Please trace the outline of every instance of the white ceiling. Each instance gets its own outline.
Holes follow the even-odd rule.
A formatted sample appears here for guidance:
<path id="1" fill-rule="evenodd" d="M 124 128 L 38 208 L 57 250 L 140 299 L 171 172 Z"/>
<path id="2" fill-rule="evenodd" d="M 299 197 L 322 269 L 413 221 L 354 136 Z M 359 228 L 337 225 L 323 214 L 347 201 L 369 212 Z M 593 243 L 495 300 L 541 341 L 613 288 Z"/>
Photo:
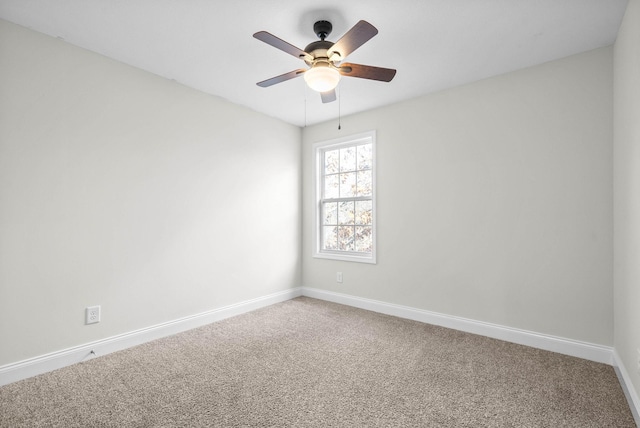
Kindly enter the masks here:
<path id="1" fill-rule="evenodd" d="M 321 1 L 301 0 L 0 0 L 0 17 L 123 62 L 299 126 L 316 123 L 351 114 L 600 47 L 613 44 L 628 0 L 325 0 Z M 349 62 L 397 69 L 397 77 L 390 83 L 343 77 L 339 89 L 339 102 L 322 104 L 319 95 L 306 88 L 301 77 L 265 89 L 256 86 L 256 82 L 302 67 L 304 62 L 251 37 L 256 31 L 265 30 L 302 49 L 315 39 L 312 23 L 322 19 L 332 21 L 334 29 L 328 40 L 336 41 L 359 20 L 365 19 L 378 28 L 380 33 L 349 56 Z"/>

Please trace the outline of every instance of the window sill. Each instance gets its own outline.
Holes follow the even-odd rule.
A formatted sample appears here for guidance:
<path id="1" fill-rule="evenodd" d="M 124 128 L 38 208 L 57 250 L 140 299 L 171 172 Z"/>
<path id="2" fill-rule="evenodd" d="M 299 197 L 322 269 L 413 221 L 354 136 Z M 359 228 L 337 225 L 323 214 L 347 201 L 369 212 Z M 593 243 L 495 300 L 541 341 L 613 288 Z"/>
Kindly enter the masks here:
<path id="1" fill-rule="evenodd" d="M 376 264 L 376 260 L 375 255 L 365 255 L 345 254 L 341 253 L 321 252 L 317 252 L 319 253 L 314 253 L 313 257 L 315 258 L 332 260 L 341 261 L 356 262 L 361 263 Z"/>

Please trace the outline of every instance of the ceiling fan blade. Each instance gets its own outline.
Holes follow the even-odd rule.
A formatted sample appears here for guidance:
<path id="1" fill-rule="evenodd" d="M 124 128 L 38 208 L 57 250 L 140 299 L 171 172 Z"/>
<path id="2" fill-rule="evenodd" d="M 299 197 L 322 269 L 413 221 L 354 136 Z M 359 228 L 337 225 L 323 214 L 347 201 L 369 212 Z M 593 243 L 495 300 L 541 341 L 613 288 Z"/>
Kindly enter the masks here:
<path id="1" fill-rule="evenodd" d="M 343 63 L 338 69 L 341 75 L 345 76 L 362 78 L 387 82 L 390 82 L 394 77 L 396 73 L 396 69 L 391 69 L 372 66 L 349 63 Z"/>
<path id="2" fill-rule="evenodd" d="M 327 52 L 329 58 L 335 53 L 339 53 L 341 59 L 344 60 L 347 56 L 373 37 L 378 33 L 378 30 L 372 25 L 366 21 L 361 20 L 336 42 Z"/>
<path id="3" fill-rule="evenodd" d="M 257 83 L 258 86 L 263 87 L 268 87 L 273 85 L 279 83 L 289 80 L 302 75 L 307 70 L 303 69 L 299 69 L 268 79 Z"/>
<path id="4" fill-rule="evenodd" d="M 321 98 L 323 103 L 329 103 L 334 101 L 337 99 L 335 90 L 336 89 L 325 92 L 321 92 Z"/>
<path id="5" fill-rule="evenodd" d="M 313 57 L 304 51 L 273 35 L 265 31 L 261 31 L 254 34 L 253 37 L 266 43 L 289 54 L 301 59 L 306 60 L 312 61 Z"/>

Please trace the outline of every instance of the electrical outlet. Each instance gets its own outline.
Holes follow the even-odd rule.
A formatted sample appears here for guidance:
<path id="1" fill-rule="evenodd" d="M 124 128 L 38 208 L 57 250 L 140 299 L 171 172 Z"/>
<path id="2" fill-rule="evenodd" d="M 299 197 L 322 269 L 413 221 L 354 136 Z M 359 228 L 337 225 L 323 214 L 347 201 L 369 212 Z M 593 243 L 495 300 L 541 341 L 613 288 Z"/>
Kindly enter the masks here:
<path id="1" fill-rule="evenodd" d="M 86 307 L 85 320 L 85 324 L 89 324 L 98 323 L 100 322 L 101 311 L 101 307 L 99 305 L 97 306 Z"/>
<path id="2" fill-rule="evenodd" d="M 343 282 L 343 276 L 342 272 L 337 272 L 336 275 L 336 282 L 341 283 Z"/>

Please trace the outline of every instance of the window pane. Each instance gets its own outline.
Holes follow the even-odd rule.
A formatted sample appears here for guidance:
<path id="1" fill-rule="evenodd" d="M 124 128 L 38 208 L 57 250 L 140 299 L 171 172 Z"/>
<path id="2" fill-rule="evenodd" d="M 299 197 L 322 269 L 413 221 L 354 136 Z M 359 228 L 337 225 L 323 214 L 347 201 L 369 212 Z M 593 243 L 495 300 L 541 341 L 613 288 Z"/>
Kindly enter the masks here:
<path id="1" fill-rule="evenodd" d="M 372 170 L 367 170 L 365 171 L 359 171 L 357 174 L 357 196 L 370 196 L 372 193 Z"/>
<path id="2" fill-rule="evenodd" d="M 326 151 L 324 154 L 324 174 L 330 174 L 339 172 L 339 150 L 333 150 L 331 151 Z"/>
<path id="3" fill-rule="evenodd" d="M 363 145 L 357 146 L 357 170 L 369 169 L 373 168 L 372 167 L 372 145 L 370 144 Z"/>
<path id="4" fill-rule="evenodd" d="M 372 225 L 372 201 L 356 201 L 355 218 L 355 224 L 364 225 Z"/>
<path id="5" fill-rule="evenodd" d="M 338 229 L 338 250 L 345 251 L 354 251 L 354 226 L 339 226 Z"/>
<path id="6" fill-rule="evenodd" d="M 354 215 L 355 217 L 354 208 L 354 201 L 349 201 L 347 202 L 340 202 L 338 209 L 338 224 L 343 225 L 354 224 Z"/>
<path id="7" fill-rule="evenodd" d="M 323 225 L 338 225 L 337 219 L 337 215 L 338 203 L 323 203 Z"/>
<path id="8" fill-rule="evenodd" d="M 338 232 L 338 227 L 334 226 L 325 226 L 322 228 L 323 234 L 323 249 L 328 250 L 337 250 L 338 248 L 337 242 Z"/>
<path id="9" fill-rule="evenodd" d="M 351 171 L 355 171 L 356 167 L 356 147 L 349 147 L 340 149 L 340 172 Z"/>
<path id="10" fill-rule="evenodd" d="M 329 175 L 324 178 L 324 198 L 330 199 L 339 197 L 339 188 L 340 190 L 339 181 L 339 174 Z"/>
<path id="11" fill-rule="evenodd" d="M 370 253 L 372 250 L 372 228 L 368 226 L 355 226 L 355 251 L 361 252 L 365 252 Z"/>
<path id="12" fill-rule="evenodd" d="M 340 197 L 344 198 L 345 197 L 351 197 L 355 196 L 356 190 L 356 172 L 346 173 L 340 174 Z"/>

